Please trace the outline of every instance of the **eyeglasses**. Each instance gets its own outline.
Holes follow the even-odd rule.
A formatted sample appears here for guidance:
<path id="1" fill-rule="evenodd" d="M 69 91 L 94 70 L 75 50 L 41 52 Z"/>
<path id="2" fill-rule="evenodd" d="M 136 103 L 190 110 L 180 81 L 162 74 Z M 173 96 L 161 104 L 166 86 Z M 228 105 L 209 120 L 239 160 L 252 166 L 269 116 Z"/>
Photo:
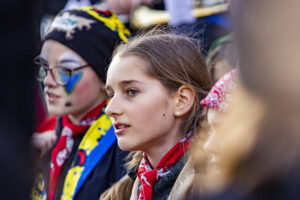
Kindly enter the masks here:
<path id="1" fill-rule="evenodd" d="M 50 67 L 45 63 L 40 62 L 39 59 L 40 58 L 35 58 L 34 61 L 34 75 L 36 79 L 40 82 L 43 82 L 47 75 L 49 70 L 52 77 L 58 84 L 62 85 L 66 85 L 71 81 L 72 77 L 72 73 L 88 66 L 90 65 L 88 64 L 84 64 L 86 65 L 79 66 L 73 69 L 71 69 L 64 67 L 60 66 L 56 66 L 52 68 L 48 68 Z"/>

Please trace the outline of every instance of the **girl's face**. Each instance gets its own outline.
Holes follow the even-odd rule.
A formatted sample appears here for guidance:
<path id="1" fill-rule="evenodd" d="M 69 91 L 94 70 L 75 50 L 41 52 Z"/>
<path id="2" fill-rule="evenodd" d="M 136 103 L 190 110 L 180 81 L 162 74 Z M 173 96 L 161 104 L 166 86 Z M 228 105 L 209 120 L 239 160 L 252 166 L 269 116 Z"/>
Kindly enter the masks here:
<path id="1" fill-rule="evenodd" d="M 130 13 L 134 7 L 142 3 L 150 4 L 152 0 L 104 0 L 109 10 L 111 10 L 117 14 L 130 14 Z"/>
<path id="2" fill-rule="evenodd" d="M 209 129 L 208 137 L 205 143 L 204 144 L 204 149 L 209 160 L 209 162 L 210 168 L 209 166 L 209 171 L 213 173 L 219 173 L 220 171 L 220 165 L 218 156 L 217 156 L 219 148 L 220 142 L 222 142 L 223 141 L 218 141 L 217 133 L 216 131 L 216 127 L 221 122 L 223 115 L 221 114 L 223 114 L 212 108 L 208 108 L 207 117 L 207 118 Z"/>
<path id="3" fill-rule="evenodd" d="M 90 66 L 72 72 L 72 80 L 66 86 L 59 85 L 49 71 L 48 72 L 46 77 L 43 82 L 45 87 L 44 92 L 46 102 L 49 113 L 56 116 L 69 115 L 80 120 L 83 115 L 96 106 L 105 99 L 104 85 Z M 75 69 L 80 66 L 87 64 L 80 56 L 69 48 L 54 40 L 47 40 L 43 46 L 39 60 L 51 69 L 57 66 L 70 69 Z"/>
<path id="4" fill-rule="evenodd" d="M 169 91 L 162 85 L 160 81 L 150 76 L 146 72 L 146 68 L 148 64 L 141 58 L 132 55 L 123 57 L 118 55 L 113 58 L 108 70 L 106 86 L 107 94 L 111 99 L 106 109 L 106 113 L 111 117 L 115 130 L 120 148 L 124 150 L 135 151 L 139 150 L 148 153 L 158 152 L 162 153 L 170 149 L 179 139 L 181 134 L 179 130 L 180 123 L 179 119 L 175 116 L 175 94 Z"/>

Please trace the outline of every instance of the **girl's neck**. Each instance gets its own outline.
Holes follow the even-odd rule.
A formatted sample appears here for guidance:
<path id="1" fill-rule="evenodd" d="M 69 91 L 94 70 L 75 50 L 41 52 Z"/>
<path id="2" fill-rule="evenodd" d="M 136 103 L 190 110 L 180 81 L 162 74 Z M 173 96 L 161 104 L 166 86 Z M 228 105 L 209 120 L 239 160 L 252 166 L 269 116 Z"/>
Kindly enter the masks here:
<path id="1" fill-rule="evenodd" d="M 78 125 L 82 119 L 89 111 L 86 112 L 79 115 L 74 115 L 72 114 L 73 115 L 68 115 L 68 117 L 72 123 Z"/>
<path id="2" fill-rule="evenodd" d="M 157 166 L 164 156 L 178 143 L 181 138 L 179 137 L 169 137 L 167 141 L 166 141 L 164 145 L 158 146 L 152 146 L 154 147 L 149 149 L 145 151 L 144 152 L 146 153 L 149 163 L 153 169 Z"/>
<path id="3" fill-rule="evenodd" d="M 77 113 L 68 115 L 68 117 L 72 123 L 78 125 L 81 121 L 85 115 L 95 108 L 101 103 L 107 99 L 105 98 L 99 98 L 99 100 L 92 106 L 85 112 Z"/>

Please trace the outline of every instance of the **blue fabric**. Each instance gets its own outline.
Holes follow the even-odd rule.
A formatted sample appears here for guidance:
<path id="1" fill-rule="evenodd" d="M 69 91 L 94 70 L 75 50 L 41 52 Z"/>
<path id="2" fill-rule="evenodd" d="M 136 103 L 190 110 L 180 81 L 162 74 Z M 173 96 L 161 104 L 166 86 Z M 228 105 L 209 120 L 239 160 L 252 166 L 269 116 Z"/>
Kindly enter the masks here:
<path id="1" fill-rule="evenodd" d="M 212 15 L 205 17 L 204 16 L 204 20 L 210 23 L 218 25 L 226 29 L 231 29 L 232 25 L 232 23 L 229 15 L 226 11 L 225 13 L 215 14 L 217 15 Z"/>
<path id="2" fill-rule="evenodd" d="M 87 158 L 86 162 L 85 163 L 85 167 L 79 180 L 75 192 L 74 196 L 76 196 L 76 194 L 79 190 L 91 172 L 99 162 L 112 145 L 115 143 L 116 139 L 117 139 L 115 135 L 113 126 L 110 127 L 110 128 L 104 136 L 102 137 L 101 138 L 97 146 L 98 147 L 95 147 Z"/>

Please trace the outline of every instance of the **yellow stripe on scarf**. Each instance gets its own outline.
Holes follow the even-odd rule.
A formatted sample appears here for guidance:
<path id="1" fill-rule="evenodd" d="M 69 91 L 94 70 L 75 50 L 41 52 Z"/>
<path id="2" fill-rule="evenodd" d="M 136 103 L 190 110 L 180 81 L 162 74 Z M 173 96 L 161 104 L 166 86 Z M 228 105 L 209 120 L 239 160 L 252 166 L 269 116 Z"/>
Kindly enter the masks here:
<path id="1" fill-rule="evenodd" d="M 88 157 L 90 153 L 98 144 L 98 142 L 102 136 L 104 136 L 109 129 L 112 125 L 111 121 L 109 117 L 103 114 L 103 115 L 96 120 L 91 126 L 85 134 L 79 146 L 78 150 L 84 150 L 86 153 L 86 157 Z M 72 200 L 79 180 L 83 171 L 84 171 L 84 166 L 74 166 L 73 168 L 69 169 L 65 181 L 62 195 L 61 200 Z"/>

